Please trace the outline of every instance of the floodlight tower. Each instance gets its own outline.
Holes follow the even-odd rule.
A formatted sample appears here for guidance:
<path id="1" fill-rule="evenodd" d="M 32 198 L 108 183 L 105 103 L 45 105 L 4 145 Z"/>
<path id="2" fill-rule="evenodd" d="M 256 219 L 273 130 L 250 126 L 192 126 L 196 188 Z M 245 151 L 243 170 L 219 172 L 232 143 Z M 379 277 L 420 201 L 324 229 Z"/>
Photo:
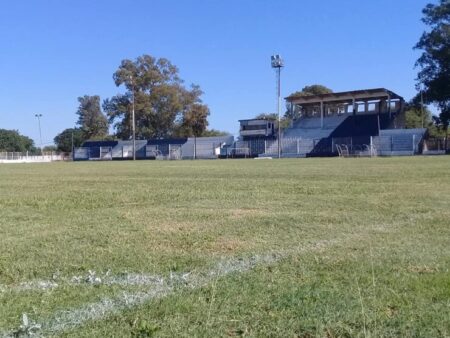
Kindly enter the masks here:
<path id="1" fill-rule="evenodd" d="M 277 70 L 277 105 L 278 127 L 278 158 L 281 158 L 281 119 L 280 115 L 281 105 L 281 68 L 284 67 L 284 62 L 280 55 L 276 54 L 271 56 L 271 67 Z"/>
<path id="2" fill-rule="evenodd" d="M 41 153 L 42 151 L 42 138 L 41 127 L 40 118 L 44 115 L 40 114 L 35 114 L 35 116 L 38 120 L 39 133 L 40 139 L 40 143 Z"/>

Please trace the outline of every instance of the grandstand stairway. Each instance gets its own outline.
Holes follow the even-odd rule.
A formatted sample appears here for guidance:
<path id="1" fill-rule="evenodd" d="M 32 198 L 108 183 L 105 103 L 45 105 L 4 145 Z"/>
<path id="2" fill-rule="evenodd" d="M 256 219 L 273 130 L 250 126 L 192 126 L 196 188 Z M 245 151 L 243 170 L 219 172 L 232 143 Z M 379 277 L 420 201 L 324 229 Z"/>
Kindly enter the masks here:
<path id="1" fill-rule="evenodd" d="M 323 122 L 323 127 L 321 127 L 321 120 L 319 117 L 307 118 L 300 119 L 297 121 L 295 121 L 292 127 L 285 130 L 282 137 L 289 138 L 316 139 L 320 139 L 324 138 L 329 137 L 331 133 L 349 117 L 349 114 L 341 115 L 336 115 L 328 117 L 324 117 Z"/>

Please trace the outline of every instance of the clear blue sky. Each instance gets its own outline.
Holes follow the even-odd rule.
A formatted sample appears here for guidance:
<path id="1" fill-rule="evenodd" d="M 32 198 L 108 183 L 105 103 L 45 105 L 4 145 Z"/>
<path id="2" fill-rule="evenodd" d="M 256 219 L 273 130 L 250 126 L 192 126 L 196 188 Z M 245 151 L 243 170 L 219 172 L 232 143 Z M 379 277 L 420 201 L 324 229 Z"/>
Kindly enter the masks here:
<path id="1" fill-rule="evenodd" d="M 381 87 L 385 87 L 409 99 L 415 94 L 414 81 L 417 71 L 413 68 L 419 52 L 411 50 L 425 28 L 421 21 L 421 10 L 430 0 L 379 0 L 375 1 L 343 0 L 302 1 L 298 0 L 221 0 L 200 1 L 177 0 L 103 1 L 71 0 L 17 0 L 3 1 L 0 13 L 0 98 L 0 128 L 15 129 L 39 142 L 37 121 L 33 114 L 42 113 L 42 130 L 44 143 L 51 143 L 55 135 L 76 123 L 77 96 L 99 94 L 102 100 L 124 90 L 114 86 L 112 75 L 122 59 L 148 54 L 158 57 L 166 57 L 179 67 L 181 76 L 186 82 L 199 84 L 205 93 L 203 98 L 211 110 L 210 127 L 237 134 L 239 118 L 250 118 L 262 112 L 274 112 L 276 108 L 275 73 L 270 67 L 270 54 L 279 53 L 284 57 L 286 66 L 282 73 L 282 95 L 286 96 L 308 84 L 323 84 L 336 91 Z"/>

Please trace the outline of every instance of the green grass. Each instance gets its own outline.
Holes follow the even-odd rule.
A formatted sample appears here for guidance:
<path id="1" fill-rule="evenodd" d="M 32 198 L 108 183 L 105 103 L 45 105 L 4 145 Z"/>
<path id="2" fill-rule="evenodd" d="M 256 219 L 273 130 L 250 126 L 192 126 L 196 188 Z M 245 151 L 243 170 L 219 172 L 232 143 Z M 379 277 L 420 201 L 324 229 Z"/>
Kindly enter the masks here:
<path id="1" fill-rule="evenodd" d="M 100 320 L 90 321 L 74 329 L 53 334 L 70 337 L 185 336 L 374 337 L 385 336 L 450 337 L 450 157 L 413 157 L 409 158 L 255 160 L 106 162 L 0 165 L 0 284 L 6 288 L 0 294 L 0 333 L 18 328 L 22 312 L 35 321 L 44 323 L 61 311 L 77 309 L 86 304 L 118 296 L 124 291 L 137 292 L 143 287 L 66 285 L 50 290 L 19 291 L 12 288 L 30 280 L 51 280 L 54 274 L 65 277 L 88 274 L 88 270 L 116 275 L 128 272 L 167 276 L 172 272 L 207 271 L 220 260 L 243 258 L 272 252 L 283 253 L 283 258 L 274 264 L 261 264 L 249 271 L 221 276 L 198 288 L 180 288 L 166 296 L 110 315 Z M 323 247 L 313 248 L 318 243 L 330 243 Z"/>

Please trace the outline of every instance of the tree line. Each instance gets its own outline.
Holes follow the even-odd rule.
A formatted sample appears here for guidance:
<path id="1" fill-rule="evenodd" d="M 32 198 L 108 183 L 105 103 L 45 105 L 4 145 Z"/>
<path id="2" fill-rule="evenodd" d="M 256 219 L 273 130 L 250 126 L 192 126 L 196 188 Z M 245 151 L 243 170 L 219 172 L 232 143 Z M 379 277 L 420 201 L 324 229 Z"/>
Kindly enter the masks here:
<path id="1" fill-rule="evenodd" d="M 445 135 L 445 143 L 447 148 L 448 133 L 448 129 L 450 122 L 450 0 L 439 0 L 437 4 L 429 4 L 422 10 L 423 16 L 422 21 L 428 26 L 428 30 L 424 32 L 417 43 L 413 48 L 423 51 L 416 64 L 419 69 L 417 80 L 417 84 L 422 93 L 417 95 L 412 101 L 412 105 L 417 109 L 421 99 L 427 104 L 433 104 L 437 106 L 439 110 L 439 114 L 432 117 L 432 121 L 435 127 Z"/>
<path id="2" fill-rule="evenodd" d="M 37 154 L 39 151 L 39 149 L 35 147 L 34 142 L 31 138 L 20 134 L 17 130 L 12 130 L 0 129 L 0 152 L 30 152 L 30 154 Z"/>
<path id="3" fill-rule="evenodd" d="M 199 86 L 194 84 L 187 87 L 179 76 L 179 69 L 165 58 L 155 58 L 149 55 L 143 55 L 134 60 L 123 60 L 113 76 L 116 87 L 124 86 L 126 92 L 106 99 L 101 104 L 99 96 L 95 95 L 91 96 L 87 95 L 78 98 L 79 106 L 76 113 L 78 116 L 77 127 L 66 129 L 55 137 L 54 141 L 60 151 L 71 151 L 72 146 L 78 147 L 86 140 L 130 139 L 132 135 L 132 110 L 135 114 L 136 139 L 226 135 L 227 133 L 208 128 L 209 107 L 200 99 L 203 93 Z M 110 125 L 114 131 L 113 135 L 109 134 Z"/>
<path id="4" fill-rule="evenodd" d="M 78 98 L 79 107 L 76 113 L 78 118 L 76 127 L 65 129 L 53 139 L 59 151 L 72 151 L 72 146 L 78 147 L 86 140 L 130 139 L 132 134 L 131 114 L 134 106 L 136 125 L 136 137 L 140 139 L 170 137 L 213 136 L 227 134 L 213 129 L 208 129 L 209 107 L 200 99 L 203 93 L 199 86 L 193 84 L 187 87 L 179 76 L 179 69 L 165 58 L 155 58 L 149 55 L 143 55 L 134 60 L 123 60 L 113 75 L 113 79 L 117 87 L 124 86 L 125 92 L 102 101 L 98 95 L 86 95 Z M 414 48 L 423 51 L 415 65 L 419 68 L 417 79 L 417 87 L 420 92 L 408 103 L 405 116 L 407 128 L 427 127 L 431 135 L 444 136 L 447 143 L 450 120 L 450 0 L 438 0 L 437 4 L 428 4 L 423 10 L 423 22 L 429 27 L 422 35 Z M 23 151 L 37 152 L 34 141 L 15 130 L 0 129 L 0 151 Z M 321 94 L 331 92 L 330 88 L 320 85 L 305 86 L 297 95 Z M 294 117 L 292 112 L 287 112 L 281 122 L 281 128 L 286 127 Z M 428 108 L 422 106 L 422 102 L 426 105 L 434 104 L 439 110 L 439 115 L 432 115 Z M 261 114 L 257 117 L 276 117 L 275 114 Z M 113 133 L 108 133 L 111 128 Z"/>
<path id="5" fill-rule="evenodd" d="M 85 96 L 78 99 L 79 103 L 77 128 L 67 129 L 55 138 L 55 142 L 60 150 L 70 151 L 72 134 L 75 146 L 81 145 L 84 140 L 116 138 L 129 139 L 132 131 L 131 122 L 131 109 L 134 101 L 136 121 L 136 138 L 143 138 L 181 137 L 219 135 L 224 133 L 207 129 L 208 123 L 207 119 L 210 113 L 208 106 L 201 101 L 202 90 L 196 84 L 186 88 L 179 76 L 178 68 L 165 58 L 157 59 L 148 55 L 144 55 L 134 60 L 123 60 L 113 76 L 116 86 L 125 86 L 126 92 L 105 100 L 101 106 L 99 96 Z M 438 0 L 438 4 L 428 4 L 423 10 L 423 21 L 428 27 L 413 48 L 423 51 L 415 66 L 419 68 L 416 86 L 420 92 L 407 103 L 405 111 L 405 128 L 427 127 L 431 136 L 444 136 L 447 143 L 450 120 L 450 0 Z M 331 93 L 331 89 L 321 85 L 310 85 L 292 95 L 313 95 Z M 281 128 L 286 128 L 295 117 L 295 113 L 288 110 L 281 119 Z M 426 105 L 436 105 L 440 113 L 434 116 Z M 276 114 L 258 114 L 257 118 L 277 118 Z M 108 131 L 110 124 L 116 132 L 109 136 Z"/>

